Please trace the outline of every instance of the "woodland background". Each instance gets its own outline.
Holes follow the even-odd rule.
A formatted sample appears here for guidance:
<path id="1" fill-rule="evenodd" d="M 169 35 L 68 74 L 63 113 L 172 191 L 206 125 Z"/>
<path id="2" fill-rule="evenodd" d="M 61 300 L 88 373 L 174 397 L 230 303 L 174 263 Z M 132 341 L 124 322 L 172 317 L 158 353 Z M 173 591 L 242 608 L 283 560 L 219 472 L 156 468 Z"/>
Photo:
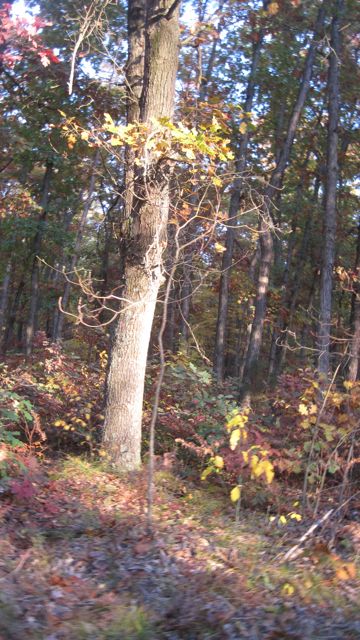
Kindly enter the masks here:
<path id="1" fill-rule="evenodd" d="M 0 504 L 3 559 L 0 563 L 0 636 L 4 638 L 281 638 L 359 638 L 358 619 L 360 347 L 359 89 L 359 12 L 356 0 L 313 2 L 306 0 L 229 0 L 184 2 L 180 9 L 180 46 L 170 40 L 169 51 L 179 56 L 174 99 L 174 116 L 143 118 L 135 110 L 146 102 L 129 55 L 137 33 L 132 21 L 145 3 L 98 0 L 89 3 L 39 0 L 20 10 L 18 3 L 0 2 L 0 284 Z M 109 380 L 124 303 L 127 262 L 141 252 L 129 230 L 136 203 L 151 197 L 145 189 L 140 197 L 135 181 L 150 188 L 157 185 L 169 204 L 168 221 L 158 249 L 160 289 L 151 331 L 145 378 L 135 360 L 127 361 L 129 415 L 144 407 L 139 423 L 125 435 L 135 444 L 130 458 L 116 454 L 116 442 L 106 438 L 113 403 Z M 148 3 L 148 39 L 161 11 L 171 11 L 166 20 L 177 26 L 179 5 L 165 2 Z M 150 465 L 136 471 L 140 457 Z M 146 64 L 141 86 L 146 86 Z"/>

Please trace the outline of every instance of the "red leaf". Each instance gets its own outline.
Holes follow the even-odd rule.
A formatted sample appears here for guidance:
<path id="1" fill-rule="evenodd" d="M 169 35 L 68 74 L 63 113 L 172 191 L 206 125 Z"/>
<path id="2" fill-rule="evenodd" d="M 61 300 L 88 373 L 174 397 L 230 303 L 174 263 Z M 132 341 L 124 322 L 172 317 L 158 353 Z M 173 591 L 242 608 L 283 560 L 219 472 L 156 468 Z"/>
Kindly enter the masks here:
<path id="1" fill-rule="evenodd" d="M 27 477 L 22 480 L 16 481 L 12 481 L 11 486 L 10 484 L 10 489 L 14 496 L 15 496 L 19 499 L 25 500 L 33 498 L 37 492 L 31 480 Z"/>

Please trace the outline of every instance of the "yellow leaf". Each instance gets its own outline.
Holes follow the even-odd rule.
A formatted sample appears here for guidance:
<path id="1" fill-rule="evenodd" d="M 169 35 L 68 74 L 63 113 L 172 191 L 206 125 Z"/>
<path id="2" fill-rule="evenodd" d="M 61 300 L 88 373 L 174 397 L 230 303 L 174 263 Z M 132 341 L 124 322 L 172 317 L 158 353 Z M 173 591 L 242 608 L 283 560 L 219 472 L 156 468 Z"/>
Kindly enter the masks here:
<path id="1" fill-rule="evenodd" d="M 318 409 L 316 404 L 314 403 L 312 403 L 309 408 L 308 410 L 310 415 L 314 415 L 317 414 Z"/>
<path id="2" fill-rule="evenodd" d="M 217 176 L 214 176 L 212 179 L 212 184 L 215 186 L 221 187 L 223 183 L 222 184 L 222 180 Z"/>
<path id="3" fill-rule="evenodd" d="M 122 146 L 124 143 L 122 139 L 112 136 L 110 140 L 110 145 L 114 147 L 115 146 Z"/>
<path id="4" fill-rule="evenodd" d="M 250 462 L 250 466 L 253 474 L 255 474 L 255 470 L 257 469 L 259 461 L 259 459 L 257 455 L 252 455 Z"/>
<path id="5" fill-rule="evenodd" d="M 71 149 L 73 148 L 75 144 L 77 139 L 75 135 L 74 134 L 70 134 L 67 138 L 67 144 L 69 149 Z"/>
<path id="6" fill-rule="evenodd" d="M 201 480 L 205 480 L 208 476 L 209 475 L 213 472 L 213 468 L 212 466 L 208 466 L 202 473 L 201 476 Z"/>
<path id="7" fill-rule="evenodd" d="M 217 242 L 216 242 L 214 246 L 216 253 L 224 253 L 226 251 L 226 247 Z"/>
<path id="8" fill-rule="evenodd" d="M 90 135 L 88 131 L 82 131 L 81 134 L 81 139 L 87 141 L 89 139 L 89 135 Z"/>
<path id="9" fill-rule="evenodd" d="M 67 117 L 64 111 L 60 110 L 58 110 L 60 114 L 61 115 L 66 118 Z"/>
<path id="10" fill-rule="evenodd" d="M 301 426 L 305 429 L 309 428 L 311 423 L 310 422 L 309 420 L 302 420 L 301 422 Z"/>
<path id="11" fill-rule="evenodd" d="M 239 130 L 241 134 L 245 134 L 247 130 L 247 126 L 246 122 L 242 121 L 239 127 Z"/>
<path id="12" fill-rule="evenodd" d="M 241 490 L 239 486 L 237 486 L 233 488 L 230 493 L 230 497 L 232 502 L 237 502 L 240 498 L 241 494 Z"/>
<path id="13" fill-rule="evenodd" d="M 336 571 L 336 576 L 339 580 L 343 581 L 352 580 L 356 578 L 356 567 L 354 563 L 352 562 L 346 562 L 348 563 L 343 563 L 339 565 Z"/>
<path id="14" fill-rule="evenodd" d="M 263 467 L 263 472 L 265 475 L 266 480 L 268 484 L 271 484 L 274 478 L 274 468 L 272 464 L 269 460 L 265 460 L 261 462 Z"/>
<path id="15" fill-rule="evenodd" d="M 287 523 L 287 520 L 285 516 L 283 515 L 282 514 L 279 518 L 279 522 L 284 525 Z"/>
<path id="16" fill-rule="evenodd" d="M 248 451 L 244 451 L 242 452 L 243 458 L 245 463 L 248 463 L 249 457 L 249 453 Z"/>
<path id="17" fill-rule="evenodd" d="M 297 520 L 295 521 L 300 521 L 302 520 L 302 516 L 299 514 L 294 512 L 290 514 L 290 518 L 293 519 Z"/>
<path id="18" fill-rule="evenodd" d="M 213 461 L 216 468 L 221 469 L 224 467 L 224 461 L 222 457 L 218 455 L 216 455 Z"/>
<path id="19" fill-rule="evenodd" d="M 350 389 L 354 386 L 354 382 L 347 380 L 343 382 L 343 385 L 347 391 L 348 390 Z"/>
<path id="20" fill-rule="evenodd" d="M 300 402 L 298 410 L 301 416 L 302 415 L 308 415 L 308 409 L 306 405 Z"/>
<path id="21" fill-rule="evenodd" d="M 279 10 L 279 6 L 278 2 L 271 2 L 268 7 L 267 10 L 268 15 L 275 15 L 277 14 Z"/>
<path id="22" fill-rule="evenodd" d="M 341 405 L 343 401 L 343 397 L 341 394 L 337 393 L 332 393 L 334 394 L 330 395 L 330 401 L 335 407 L 339 408 Z"/>
<path id="23" fill-rule="evenodd" d="M 233 430 L 230 437 L 230 449 L 234 451 L 241 437 L 241 432 L 239 428 Z"/>
<path id="24" fill-rule="evenodd" d="M 106 122 L 112 125 L 114 124 L 114 122 L 110 114 L 108 113 L 104 113 L 104 117 L 105 121 Z"/>
<path id="25" fill-rule="evenodd" d="M 244 428 L 245 423 L 248 421 L 248 416 L 239 414 L 236 414 L 227 424 L 227 426 L 228 430 L 233 429 L 231 428 L 239 426 L 240 428 Z"/>
<path id="26" fill-rule="evenodd" d="M 87 413 L 85 415 L 86 420 L 90 420 L 90 415 L 91 414 Z"/>
<path id="27" fill-rule="evenodd" d="M 281 591 L 282 595 L 286 596 L 290 596 L 294 594 L 295 590 L 294 586 L 289 583 L 285 583 L 282 587 Z"/>

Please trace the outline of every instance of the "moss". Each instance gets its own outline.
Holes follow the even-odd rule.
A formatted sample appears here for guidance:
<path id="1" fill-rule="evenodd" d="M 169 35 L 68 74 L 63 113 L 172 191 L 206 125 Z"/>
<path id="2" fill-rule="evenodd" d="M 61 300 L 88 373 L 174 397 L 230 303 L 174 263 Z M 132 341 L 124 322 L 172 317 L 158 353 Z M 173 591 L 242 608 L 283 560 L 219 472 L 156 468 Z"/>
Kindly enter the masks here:
<path id="1" fill-rule="evenodd" d="M 80 476 L 90 479 L 95 477 L 109 472 L 109 468 L 108 465 L 100 461 L 91 461 L 84 457 L 80 456 L 68 456 L 61 464 L 56 472 L 57 473 L 50 474 L 51 479 L 63 479 L 72 478 Z"/>
<path id="2" fill-rule="evenodd" d="M 132 607 L 130 610 L 121 606 L 114 611 L 114 619 L 106 630 L 101 640 L 119 640 L 120 637 L 123 640 L 150 640 L 158 637 L 155 631 L 154 626 L 150 620 L 149 615 L 144 608 L 137 606 Z"/>

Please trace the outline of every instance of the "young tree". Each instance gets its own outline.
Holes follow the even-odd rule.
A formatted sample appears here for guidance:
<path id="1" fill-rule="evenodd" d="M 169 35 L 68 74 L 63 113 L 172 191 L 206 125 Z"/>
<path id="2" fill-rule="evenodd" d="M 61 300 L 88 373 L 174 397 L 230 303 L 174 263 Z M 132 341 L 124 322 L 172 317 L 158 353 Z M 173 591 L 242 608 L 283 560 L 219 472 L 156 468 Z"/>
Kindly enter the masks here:
<path id="1" fill-rule="evenodd" d="M 338 131 L 340 98 L 339 93 L 339 68 L 341 15 L 343 8 L 343 0 L 337 0 L 334 4 L 331 30 L 328 81 L 328 128 L 324 218 L 324 239 L 320 291 L 320 301 L 319 344 L 320 353 L 318 363 L 318 371 L 325 376 L 328 376 L 330 361 L 330 349 L 333 271 L 335 256 L 337 187 L 338 179 Z"/>
<path id="2" fill-rule="evenodd" d="M 124 469 L 133 469 L 140 465 L 142 409 L 145 371 L 150 334 L 158 291 L 162 280 L 162 258 L 166 240 L 166 230 L 169 207 L 169 180 L 172 166 L 166 161 L 158 164 L 150 152 L 146 166 L 134 166 L 132 158 L 128 158 L 125 200 L 128 213 L 124 224 L 122 305 L 113 343 L 108 374 L 103 444 L 114 463 Z M 174 105 L 175 84 L 178 62 L 179 22 L 179 0 L 154 0 L 150 2 L 130 1 L 128 6 L 129 28 L 129 50 L 128 71 L 130 68 L 129 88 L 134 87 L 134 77 L 140 70 L 142 54 L 144 59 L 144 70 L 138 109 L 128 109 L 128 123 L 134 122 L 138 110 L 140 122 L 152 125 L 154 119 L 172 117 Z M 132 91 L 129 100 L 138 100 L 138 92 Z M 145 45 L 142 52 L 142 41 Z"/>

